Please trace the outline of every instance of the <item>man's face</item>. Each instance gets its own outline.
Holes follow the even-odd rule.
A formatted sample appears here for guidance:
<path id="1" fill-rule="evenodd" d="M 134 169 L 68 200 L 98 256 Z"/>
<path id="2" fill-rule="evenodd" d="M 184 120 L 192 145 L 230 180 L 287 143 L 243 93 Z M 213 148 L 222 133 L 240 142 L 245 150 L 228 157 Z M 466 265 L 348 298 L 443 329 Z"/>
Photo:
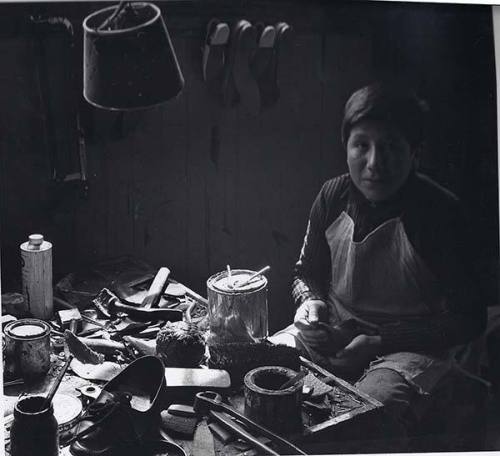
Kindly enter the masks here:
<path id="1" fill-rule="evenodd" d="M 347 160 L 351 179 L 356 186 L 367 199 L 374 202 L 384 201 L 394 195 L 405 182 L 413 165 L 414 153 L 409 143 L 397 130 L 380 121 L 365 120 L 360 122 L 351 129 L 347 144 Z"/>

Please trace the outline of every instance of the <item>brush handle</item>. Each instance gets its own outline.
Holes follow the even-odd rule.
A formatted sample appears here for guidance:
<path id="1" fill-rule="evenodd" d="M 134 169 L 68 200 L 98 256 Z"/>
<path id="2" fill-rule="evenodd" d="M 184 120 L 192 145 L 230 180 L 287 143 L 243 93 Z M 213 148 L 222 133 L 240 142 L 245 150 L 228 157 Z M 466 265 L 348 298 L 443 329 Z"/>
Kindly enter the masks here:
<path id="1" fill-rule="evenodd" d="M 248 284 L 257 277 L 262 274 L 270 270 L 271 266 L 267 266 L 256 272 L 249 277 L 247 279 L 240 283 L 236 282 L 234 286 L 236 288 L 240 288 Z"/>
<path id="2" fill-rule="evenodd" d="M 287 381 L 278 388 L 278 390 L 283 390 L 295 385 L 297 383 L 304 378 L 307 374 L 307 372 L 303 371 L 301 371 L 296 375 L 292 378 Z"/>
<path id="3" fill-rule="evenodd" d="M 52 384 L 47 396 L 40 409 L 40 411 L 45 410 L 50 404 L 55 394 L 59 387 L 63 377 L 67 370 L 70 364 L 73 359 L 73 355 L 70 354 L 67 359 L 65 363 L 62 367 L 56 378 Z"/>

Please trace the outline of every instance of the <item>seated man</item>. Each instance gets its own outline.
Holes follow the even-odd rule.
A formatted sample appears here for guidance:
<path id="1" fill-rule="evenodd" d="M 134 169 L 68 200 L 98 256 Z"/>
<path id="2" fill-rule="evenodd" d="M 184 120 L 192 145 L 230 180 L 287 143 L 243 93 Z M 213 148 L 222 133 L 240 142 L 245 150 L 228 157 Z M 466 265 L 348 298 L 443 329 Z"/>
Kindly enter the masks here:
<path id="1" fill-rule="evenodd" d="M 412 425 L 421 413 L 421 398 L 430 395 L 455 367 L 455 351 L 480 336 L 485 327 L 486 311 L 471 273 L 468 245 L 472 240 L 466 233 L 466 224 L 456 197 L 429 178 L 416 172 L 416 163 L 423 140 L 425 105 L 411 92 L 392 85 L 374 84 L 356 91 L 346 103 L 342 128 L 342 140 L 347 152 L 348 173 L 329 180 L 324 184 L 312 207 L 303 245 L 295 270 L 293 296 L 297 309 L 293 324 L 270 338 L 273 342 L 296 346 L 308 357 L 340 376 L 356 382 L 354 386 L 385 404 L 387 410 L 404 428 Z"/>

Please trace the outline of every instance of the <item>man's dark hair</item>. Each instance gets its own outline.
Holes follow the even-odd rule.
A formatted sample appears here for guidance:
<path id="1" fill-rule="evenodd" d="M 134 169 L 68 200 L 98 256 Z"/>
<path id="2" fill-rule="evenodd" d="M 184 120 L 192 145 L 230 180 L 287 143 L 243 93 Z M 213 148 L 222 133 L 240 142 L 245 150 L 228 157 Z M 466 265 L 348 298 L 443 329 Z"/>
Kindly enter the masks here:
<path id="1" fill-rule="evenodd" d="M 363 120 L 372 120 L 381 121 L 393 126 L 403 135 L 412 147 L 420 145 L 424 137 L 424 126 L 428 109 L 426 103 L 417 97 L 413 91 L 397 83 L 374 83 L 358 90 L 351 95 L 345 106 L 342 127 L 342 143 L 346 147 L 350 132 L 354 125 Z"/>

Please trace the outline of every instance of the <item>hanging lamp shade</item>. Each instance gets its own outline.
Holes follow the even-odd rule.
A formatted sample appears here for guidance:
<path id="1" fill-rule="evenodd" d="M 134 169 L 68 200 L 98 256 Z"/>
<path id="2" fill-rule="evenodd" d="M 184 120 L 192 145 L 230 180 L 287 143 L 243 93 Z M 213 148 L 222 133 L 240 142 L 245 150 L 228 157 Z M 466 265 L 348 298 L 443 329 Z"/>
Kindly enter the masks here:
<path id="1" fill-rule="evenodd" d="M 86 17 L 83 23 L 84 35 L 84 84 L 83 93 L 86 100 L 96 107 L 113 110 L 131 110 L 154 106 L 171 99 L 180 93 L 184 85 L 184 81 L 169 34 L 158 7 L 152 3 L 131 2 L 123 3 L 99 10 Z"/>

